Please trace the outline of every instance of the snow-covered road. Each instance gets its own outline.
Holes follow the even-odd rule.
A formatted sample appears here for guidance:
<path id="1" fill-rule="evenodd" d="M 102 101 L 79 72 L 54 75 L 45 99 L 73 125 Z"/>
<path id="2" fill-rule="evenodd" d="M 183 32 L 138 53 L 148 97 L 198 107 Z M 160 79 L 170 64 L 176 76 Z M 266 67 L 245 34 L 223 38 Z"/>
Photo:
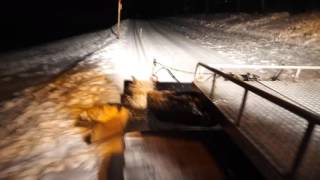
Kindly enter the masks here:
<path id="1" fill-rule="evenodd" d="M 273 51 L 269 54 L 264 45 L 256 46 L 257 39 L 246 38 L 245 43 L 241 36 L 231 36 L 225 35 L 213 40 L 210 46 L 205 46 L 196 39 L 190 39 L 189 34 L 195 34 L 191 27 L 186 27 L 163 20 L 146 21 L 142 20 L 125 20 L 122 25 L 121 40 L 116 40 L 114 35 L 108 30 L 76 37 L 54 43 L 4 55 L 0 55 L 0 94 L 15 95 L 4 101 L 0 98 L 0 179 L 75 179 L 98 179 L 97 175 L 103 159 L 115 152 L 121 151 L 121 141 L 116 140 L 104 142 L 100 144 L 87 145 L 83 140 L 83 131 L 73 125 L 76 118 L 73 114 L 87 108 L 108 103 L 119 103 L 123 80 L 134 76 L 139 79 L 150 79 L 153 70 L 158 71 L 161 67 L 153 68 L 153 60 L 181 71 L 171 70 L 180 81 L 192 81 L 195 65 L 199 62 L 211 64 L 268 64 L 268 62 L 256 61 L 261 57 L 275 64 L 281 64 L 282 60 L 283 51 Z M 287 56 L 288 63 L 293 60 L 297 64 L 305 62 L 309 50 L 305 51 L 304 56 Z M 164 69 L 156 73 L 160 81 L 175 81 Z M 263 50 L 259 57 L 250 54 L 251 58 L 242 55 L 247 53 L 243 49 Z M 298 47 L 286 46 L 280 46 L 286 49 L 285 53 L 295 52 Z M 56 79 L 49 81 L 39 81 L 39 78 L 52 78 Z M 207 33 L 199 34 L 199 36 L 210 38 Z M 71 69 L 69 65 L 75 62 L 80 62 Z M 242 42 L 238 50 L 235 42 Z M 312 54 L 313 58 L 319 57 L 316 52 Z M 32 88 L 39 83 L 43 83 L 37 88 Z M 268 47 L 275 47 L 267 43 Z M 315 65 L 319 62 L 314 60 Z M 21 93 L 13 93 L 17 91 Z"/>
<path id="2" fill-rule="evenodd" d="M 179 81 L 191 82 L 193 79 L 193 73 L 198 62 L 211 63 L 227 63 L 228 61 L 221 58 L 211 49 L 202 47 L 198 44 L 179 33 L 174 31 L 159 23 L 151 21 L 132 20 L 125 23 L 126 26 L 121 39 L 123 48 L 121 53 L 118 53 L 117 60 L 113 61 L 118 71 L 123 78 L 124 79 L 130 79 L 131 75 L 139 79 L 149 79 L 152 75 L 152 71 L 157 72 L 161 67 L 154 67 L 153 61 L 156 61 L 164 65 L 178 69 L 184 72 L 172 71 Z M 157 75 L 160 81 L 174 81 L 167 71 L 159 71 Z"/>
<path id="3" fill-rule="evenodd" d="M 214 51 L 208 48 L 205 48 L 199 45 L 198 43 L 187 38 L 183 35 L 169 28 L 158 22 L 148 21 L 141 21 L 137 20 L 131 22 L 132 26 L 131 31 L 134 35 L 136 44 L 138 44 L 143 56 L 144 61 L 150 66 L 154 60 L 164 65 L 192 73 L 186 74 L 188 73 L 182 73 L 175 71 L 174 73 L 179 80 L 186 81 L 192 81 L 193 76 L 192 72 L 194 72 L 196 64 L 199 62 L 202 62 L 210 64 L 228 63 L 232 63 L 232 62 L 225 60 L 221 57 Z M 172 80 L 172 78 L 168 76 L 167 72 L 163 71 L 159 76 L 160 80 Z"/>
<path id="4" fill-rule="evenodd" d="M 123 23 L 121 39 L 113 45 L 112 50 L 105 52 L 104 49 L 93 54 L 93 59 L 97 58 L 110 60 L 114 66 L 114 71 L 110 72 L 107 70 L 109 75 L 111 73 L 117 74 L 114 80 L 122 90 L 123 79 L 129 79 L 133 76 L 138 79 L 145 80 L 150 79 L 155 71 L 159 81 L 175 81 L 166 70 L 162 69 L 162 66 L 154 66 L 154 61 L 164 65 L 178 70 L 171 70 L 178 80 L 182 82 L 189 82 L 193 81 L 195 68 L 197 63 L 201 62 L 213 64 L 217 64 L 236 63 L 233 61 L 229 61 L 218 55 L 217 55 L 216 51 L 202 46 L 196 42 L 187 38 L 182 34 L 171 29 L 158 21 L 132 20 L 128 20 Z"/>
<path id="5" fill-rule="evenodd" d="M 249 35 L 233 34 L 224 32 L 220 32 L 216 30 L 185 23 L 181 26 L 181 20 L 173 19 L 160 19 L 156 20 L 132 20 L 128 21 L 124 24 L 126 27 L 122 37 L 123 45 L 126 52 L 121 54 L 123 63 L 115 62 L 120 65 L 119 70 L 125 74 L 127 78 L 134 76 L 141 79 L 150 78 L 153 69 L 157 73 L 160 81 L 175 81 L 165 70 L 157 71 L 161 66 L 153 68 L 153 60 L 165 65 L 182 71 L 171 70 L 178 80 L 189 82 L 193 80 L 193 73 L 198 62 L 202 62 L 206 64 L 259 65 L 283 65 L 300 66 L 304 65 L 311 66 L 318 66 L 320 51 L 317 49 L 291 44 L 275 42 L 271 39 L 267 39 L 264 37 L 252 37 Z M 310 76 L 315 76 L 320 77 L 318 71 L 312 71 Z M 270 73 L 275 73 L 271 70 Z"/>

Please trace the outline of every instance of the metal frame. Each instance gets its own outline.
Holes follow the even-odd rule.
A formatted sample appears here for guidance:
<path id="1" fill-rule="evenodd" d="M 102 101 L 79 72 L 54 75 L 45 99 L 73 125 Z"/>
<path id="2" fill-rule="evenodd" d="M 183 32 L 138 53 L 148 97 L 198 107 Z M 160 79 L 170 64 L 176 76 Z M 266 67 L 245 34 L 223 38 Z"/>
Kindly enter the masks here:
<path id="1" fill-rule="evenodd" d="M 302 140 L 299 146 L 299 148 L 294 159 L 293 164 L 289 172 L 283 176 L 288 179 L 292 179 L 296 174 L 301 164 L 309 144 L 314 129 L 316 125 L 320 125 L 320 115 L 302 108 L 296 105 L 284 100 L 269 93 L 251 85 L 244 82 L 233 77 L 203 63 L 198 63 L 195 72 L 194 76 L 196 80 L 196 78 L 199 67 L 203 67 L 208 70 L 212 72 L 214 77 L 220 76 L 240 86 L 245 89 L 242 99 L 240 110 L 237 118 L 234 124 L 237 128 L 240 126 L 243 113 L 245 109 L 248 93 L 253 93 L 293 113 L 301 117 L 308 122 L 308 126 L 305 132 Z M 214 98 L 214 90 L 216 81 L 215 77 L 210 91 L 210 98 Z M 296 69 L 299 73 L 301 71 L 301 67 Z M 291 69 L 288 66 L 287 69 Z"/>
<path id="2" fill-rule="evenodd" d="M 243 65 L 225 64 L 214 64 L 215 69 L 216 68 L 219 68 L 224 69 L 222 68 L 235 69 L 283 69 L 281 70 L 288 69 L 292 69 L 296 70 L 295 79 L 298 79 L 303 69 L 304 70 L 320 70 L 320 66 L 291 66 L 275 65 L 269 66 L 271 65 Z M 210 67 L 210 64 L 209 65 Z"/>

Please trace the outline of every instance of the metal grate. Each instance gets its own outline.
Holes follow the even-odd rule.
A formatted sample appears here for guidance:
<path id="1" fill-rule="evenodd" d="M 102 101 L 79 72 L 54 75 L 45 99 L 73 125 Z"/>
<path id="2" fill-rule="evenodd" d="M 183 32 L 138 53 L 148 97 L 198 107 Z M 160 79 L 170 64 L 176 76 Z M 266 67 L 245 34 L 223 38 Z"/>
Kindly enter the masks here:
<path id="1" fill-rule="evenodd" d="M 300 179 L 314 179 L 320 177 L 320 126 L 313 126 L 319 123 L 317 115 L 320 111 L 320 81 L 296 82 L 255 82 L 245 83 L 203 64 L 197 66 L 201 66 L 215 74 L 213 79 L 203 78 L 199 80 L 196 73 L 195 83 L 218 107 L 234 124 L 241 133 L 255 146 L 284 177 L 290 177 L 294 176 Z"/>

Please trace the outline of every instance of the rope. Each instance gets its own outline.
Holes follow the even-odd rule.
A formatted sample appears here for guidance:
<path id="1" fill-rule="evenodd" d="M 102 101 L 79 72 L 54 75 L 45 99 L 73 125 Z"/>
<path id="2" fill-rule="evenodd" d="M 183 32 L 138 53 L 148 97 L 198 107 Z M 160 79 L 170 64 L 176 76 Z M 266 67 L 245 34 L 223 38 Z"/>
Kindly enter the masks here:
<path id="1" fill-rule="evenodd" d="M 181 84 L 181 83 L 172 72 L 173 71 L 189 74 L 194 74 L 194 72 L 183 70 L 171 67 L 160 63 L 155 60 L 157 59 L 154 59 L 153 63 L 154 65 L 153 70 L 154 72 L 154 70 L 157 65 L 161 66 L 160 70 L 159 68 L 154 74 L 153 72 L 153 78 L 154 76 L 157 80 L 158 79 L 158 75 L 157 77 L 158 72 L 162 70 L 166 70 L 172 78 L 180 84 Z M 212 75 L 210 76 L 206 79 L 206 81 L 213 77 L 213 74 L 211 73 L 200 73 L 198 74 L 203 74 Z"/>
<path id="2" fill-rule="evenodd" d="M 183 70 L 179 69 L 164 65 L 158 62 L 154 59 L 153 64 L 154 62 L 154 66 L 159 65 L 167 69 L 170 69 L 174 71 L 185 73 L 190 74 L 194 74 L 194 72 Z"/>
<path id="3" fill-rule="evenodd" d="M 272 81 L 277 81 L 282 73 L 283 73 L 284 69 L 281 69 L 280 71 L 273 76 L 271 78 Z"/>
<path id="4" fill-rule="evenodd" d="M 180 84 L 182 83 L 174 76 L 174 75 L 168 68 L 164 67 L 161 68 L 154 73 L 153 75 L 158 78 L 156 74 L 160 71 L 162 70 L 166 70 L 172 78 Z"/>

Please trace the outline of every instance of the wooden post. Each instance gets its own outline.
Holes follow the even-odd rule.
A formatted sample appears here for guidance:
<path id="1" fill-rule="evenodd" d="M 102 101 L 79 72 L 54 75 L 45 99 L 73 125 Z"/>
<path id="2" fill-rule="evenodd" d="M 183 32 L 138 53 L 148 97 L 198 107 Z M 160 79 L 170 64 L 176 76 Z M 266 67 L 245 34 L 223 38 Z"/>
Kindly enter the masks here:
<path id="1" fill-rule="evenodd" d="M 121 29 L 120 28 L 121 20 L 121 16 L 122 4 L 122 0 L 118 0 L 118 15 L 117 30 L 117 36 L 118 40 L 120 37 L 120 33 Z"/>

